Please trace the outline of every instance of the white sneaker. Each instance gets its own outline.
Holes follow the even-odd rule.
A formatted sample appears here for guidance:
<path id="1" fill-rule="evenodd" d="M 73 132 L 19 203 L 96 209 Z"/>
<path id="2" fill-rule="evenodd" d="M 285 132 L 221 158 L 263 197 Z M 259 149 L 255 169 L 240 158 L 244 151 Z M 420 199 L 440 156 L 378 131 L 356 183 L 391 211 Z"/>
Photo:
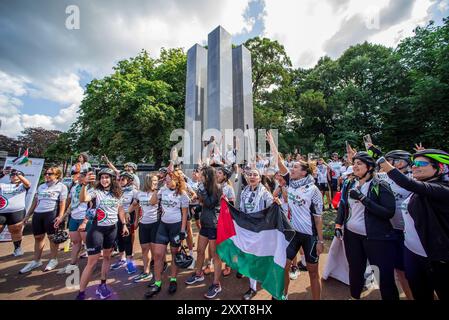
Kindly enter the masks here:
<path id="1" fill-rule="evenodd" d="M 192 262 L 190 266 L 187 268 L 191 270 L 195 269 L 195 265 L 196 261 L 195 258 L 192 257 Z"/>
<path id="2" fill-rule="evenodd" d="M 58 260 L 56 259 L 51 259 L 48 263 L 44 271 L 50 271 L 54 269 L 55 269 L 58 264 Z"/>
<path id="3" fill-rule="evenodd" d="M 19 271 L 20 274 L 24 274 L 29 272 L 43 265 L 41 261 L 34 261 L 33 259 L 33 261 L 29 263 L 23 268 Z"/>
<path id="4" fill-rule="evenodd" d="M 15 257 L 22 256 L 24 254 L 22 249 L 23 248 L 19 247 L 15 249 L 13 253 L 14 258 Z"/>

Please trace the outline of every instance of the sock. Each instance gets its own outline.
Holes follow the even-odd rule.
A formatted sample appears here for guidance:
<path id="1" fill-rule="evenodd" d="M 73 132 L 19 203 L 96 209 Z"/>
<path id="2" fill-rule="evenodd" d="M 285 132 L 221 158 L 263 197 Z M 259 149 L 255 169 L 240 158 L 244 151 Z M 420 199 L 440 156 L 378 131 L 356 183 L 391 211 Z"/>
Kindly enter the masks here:
<path id="1" fill-rule="evenodd" d="M 106 279 L 102 279 L 101 282 L 101 284 L 106 284 Z"/>
<path id="2" fill-rule="evenodd" d="M 155 283 L 154 283 L 156 286 L 161 287 L 162 281 L 158 280 L 160 281 L 155 281 Z"/>
<path id="3" fill-rule="evenodd" d="M 14 249 L 17 249 L 21 247 L 21 244 L 22 240 L 17 240 L 19 241 L 15 241 L 13 242 L 14 246 Z"/>

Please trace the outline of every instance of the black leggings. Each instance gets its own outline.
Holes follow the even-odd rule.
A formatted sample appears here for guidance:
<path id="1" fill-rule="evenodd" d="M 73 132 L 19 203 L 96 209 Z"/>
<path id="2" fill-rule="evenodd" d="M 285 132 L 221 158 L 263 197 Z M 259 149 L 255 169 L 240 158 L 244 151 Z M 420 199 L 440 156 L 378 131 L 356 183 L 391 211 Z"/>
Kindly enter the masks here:
<path id="1" fill-rule="evenodd" d="M 405 247 L 404 250 L 404 259 L 405 273 L 414 298 L 416 300 L 434 300 L 434 291 L 437 293 L 439 300 L 449 300 L 449 262 L 443 263 L 445 262 L 430 261 L 428 258 L 417 255 Z"/>
<path id="2" fill-rule="evenodd" d="M 344 242 L 345 250 L 349 266 L 349 276 L 351 296 L 356 299 L 360 299 L 361 293 L 365 284 L 365 278 L 364 276 L 368 260 L 371 266 L 377 266 L 380 274 L 376 278 L 380 288 L 381 295 L 383 300 L 399 300 L 399 293 L 395 283 L 394 269 L 396 249 L 394 241 L 371 240 L 367 240 L 367 237 L 351 232 L 345 228 L 344 235 Z"/>
<path id="3" fill-rule="evenodd" d="M 133 254 L 133 244 L 131 231 L 132 232 L 131 228 L 132 225 L 127 224 L 128 229 L 130 233 L 128 236 L 122 236 L 122 225 L 121 221 L 118 221 L 117 226 L 118 224 L 117 243 L 118 251 L 120 252 L 124 252 L 125 250 L 126 256 L 132 256 Z"/>

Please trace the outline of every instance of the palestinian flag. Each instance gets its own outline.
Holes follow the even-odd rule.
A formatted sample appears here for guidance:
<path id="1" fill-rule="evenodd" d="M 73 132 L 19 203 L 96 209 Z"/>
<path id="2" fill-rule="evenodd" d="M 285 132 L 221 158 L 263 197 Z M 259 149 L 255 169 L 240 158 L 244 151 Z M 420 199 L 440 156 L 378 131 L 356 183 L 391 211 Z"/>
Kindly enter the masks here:
<path id="1" fill-rule="evenodd" d="M 31 162 L 28 157 L 28 147 L 25 152 L 20 156 L 13 160 L 13 165 L 26 165 L 31 164 Z"/>
<path id="2" fill-rule="evenodd" d="M 264 289 L 277 299 L 282 299 L 284 294 L 284 283 L 285 267 L 287 259 L 286 250 L 295 233 L 280 207 L 276 203 L 264 210 L 249 215 L 236 209 L 223 198 L 221 201 L 221 205 L 217 229 L 217 252 L 220 257 L 228 266 L 246 276 L 259 281 Z"/>

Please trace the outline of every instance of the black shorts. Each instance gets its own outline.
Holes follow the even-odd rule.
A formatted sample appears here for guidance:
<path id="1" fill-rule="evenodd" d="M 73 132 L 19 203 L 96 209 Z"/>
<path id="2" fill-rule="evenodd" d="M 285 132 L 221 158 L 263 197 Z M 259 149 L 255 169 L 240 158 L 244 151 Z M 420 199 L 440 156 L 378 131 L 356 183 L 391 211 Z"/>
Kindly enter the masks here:
<path id="1" fill-rule="evenodd" d="M 56 217 L 56 210 L 49 212 L 38 212 L 40 213 L 35 212 L 32 219 L 32 229 L 33 235 L 40 235 L 45 234 L 50 235 L 55 233 L 54 224 Z"/>
<path id="2" fill-rule="evenodd" d="M 206 228 L 202 227 L 199 232 L 200 235 L 209 239 L 210 240 L 216 240 L 217 238 L 217 229 L 215 228 Z"/>
<path id="3" fill-rule="evenodd" d="M 109 226 L 99 226 L 95 223 L 91 227 L 87 233 L 86 240 L 86 244 L 88 255 L 92 255 L 99 254 L 102 249 L 110 249 L 113 247 L 116 240 L 118 228 L 116 224 Z"/>
<path id="4" fill-rule="evenodd" d="M 338 191 L 338 179 L 331 179 L 331 190 L 335 192 Z"/>
<path id="5" fill-rule="evenodd" d="M 175 237 L 179 235 L 181 230 L 181 222 L 173 223 L 165 223 L 161 221 L 158 227 L 155 242 L 153 243 L 167 245 L 169 242 L 171 247 L 178 247 L 180 246 L 180 242 L 176 242 L 176 241 Z"/>
<path id="6" fill-rule="evenodd" d="M 19 210 L 21 211 L 6 213 L 0 213 L 0 225 L 14 225 L 19 223 L 24 220 L 25 214 L 25 210 Z"/>
<path id="7" fill-rule="evenodd" d="M 188 217 L 192 218 L 192 214 L 195 220 L 199 220 L 200 219 L 200 215 L 202 208 L 203 207 L 199 204 L 192 204 L 194 205 L 189 205 L 189 213 Z"/>
<path id="8" fill-rule="evenodd" d="M 328 188 L 328 184 L 326 183 L 317 183 L 317 186 L 320 191 L 325 192 L 329 190 Z"/>
<path id="9" fill-rule="evenodd" d="M 297 231 L 294 237 L 287 248 L 287 257 L 289 260 L 293 260 L 302 246 L 302 250 L 303 249 L 306 261 L 309 264 L 314 264 L 318 263 L 319 258 L 317 254 L 316 248 L 318 241 L 317 236 L 310 235 L 301 233 Z"/>
<path id="10" fill-rule="evenodd" d="M 404 253 L 405 249 L 404 240 L 404 233 L 402 230 L 394 229 L 394 230 L 398 237 L 398 239 L 395 244 L 396 249 L 395 260 L 395 269 L 397 269 L 401 271 L 404 271 Z"/>
<path id="11" fill-rule="evenodd" d="M 159 224 L 159 221 L 153 223 L 147 224 L 140 223 L 139 226 L 139 238 L 140 244 L 156 243 L 155 242 L 158 228 Z"/>

